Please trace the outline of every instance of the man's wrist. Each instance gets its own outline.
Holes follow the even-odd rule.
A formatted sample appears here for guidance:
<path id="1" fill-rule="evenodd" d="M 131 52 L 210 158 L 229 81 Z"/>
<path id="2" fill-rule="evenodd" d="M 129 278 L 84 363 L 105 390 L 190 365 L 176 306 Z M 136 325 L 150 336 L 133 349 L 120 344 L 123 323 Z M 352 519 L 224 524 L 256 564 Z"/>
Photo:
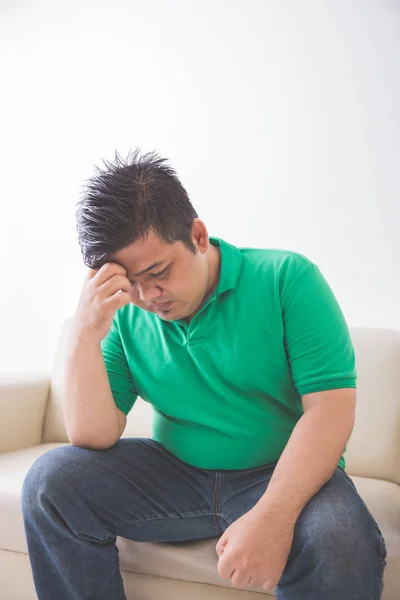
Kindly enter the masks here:
<path id="1" fill-rule="evenodd" d="M 269 495 L 267 490 L 254 507 L 255 512 L 262 518 L 273 519 L 294 526 L 301 512 L 304 507 L 300 505 L 291 499 L 283 499 L 271 494 Z"/>

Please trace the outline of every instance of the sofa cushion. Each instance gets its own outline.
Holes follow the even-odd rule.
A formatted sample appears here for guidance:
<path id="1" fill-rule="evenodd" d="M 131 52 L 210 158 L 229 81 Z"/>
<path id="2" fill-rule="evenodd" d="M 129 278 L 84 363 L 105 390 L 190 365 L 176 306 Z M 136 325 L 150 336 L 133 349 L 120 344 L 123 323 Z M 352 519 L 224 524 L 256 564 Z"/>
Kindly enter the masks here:
<path id="1" fill-rule="evenodd" d="M 22 516 L 21 503 L 21 496 L 22 484 L 29 469 L 36 459 L 47 451 L 59 446 L 67 444 L 50 444 L 38 445 L 12 452 L 0 454 L 0 548 L 3 549 L 27 553 L 27 547 Z"/>

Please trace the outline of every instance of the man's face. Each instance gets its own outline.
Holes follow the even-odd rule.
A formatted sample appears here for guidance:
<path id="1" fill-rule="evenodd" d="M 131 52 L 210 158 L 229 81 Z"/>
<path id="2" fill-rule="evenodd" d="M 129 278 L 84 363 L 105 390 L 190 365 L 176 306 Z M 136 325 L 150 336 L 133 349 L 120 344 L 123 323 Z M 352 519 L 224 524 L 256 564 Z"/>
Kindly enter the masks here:
<path id="1" fill-rule="evenodd" d="M 161 239 L 153 232 L 149 231 L 148 237 L 144 240 L 140 239 L 123 249 L 113 254 L 110 260 L 123 266 L 127 271 L 127 277 L 132 285 L 130 292 L 131 296 L 131 302 L 143 309 L 157 314 L 164 320 L 176 320 L 191 317 L 201 305 L 207 290 L 209 272 L 206 257 L 201 245 L 193 238 L 197 250 L 195 254 L 191 251 L 180 241 L 172 243 L 167 243 Z"/>

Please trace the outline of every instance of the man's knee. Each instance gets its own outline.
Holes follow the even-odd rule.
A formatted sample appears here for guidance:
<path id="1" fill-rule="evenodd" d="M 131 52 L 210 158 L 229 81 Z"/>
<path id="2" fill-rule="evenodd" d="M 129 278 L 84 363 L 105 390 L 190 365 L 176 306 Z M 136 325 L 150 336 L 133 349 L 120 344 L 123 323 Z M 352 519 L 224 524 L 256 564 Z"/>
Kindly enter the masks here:
<path id="1" fill-rule="evenodd" d="M 343 474 L 336 474 L 335 478 L 320 490 L 306 506 L 300 516 L 296 525 L 293 545 L 281 583 L 289 585 L 296 581 L 313 582 L 314 586 L 324 586 L 328 589 L 335 590 L 337 594 L 344 593 L 343 598 L 350 598 L 354 587 L 354 598 L 360 598 L 360 591 L 369 581 L 371 593 L 364 598 L 379 598 L 378 591 L 381 585 L 386 556 L 385 542 L 373 518 L 353 487 Z M 371 591 L 375 587 L 376 592 Z"/>
<path id="2" fill-rule="evenodd" d="M 68 470 L 64 468 L 73 461 L 79 462 L 79 458 L 83 456 L 84 450 L 80 448 L 72 446 L 62 446 L 48 451 L 36 459 L 27 473 L 23 482 L 21 493 L 21 506 L 23 514 L 31 513 L 39 508 L 41 500 L 44 496 L 55 499 L 57 495 L 63 494 L 63 487 L 68 484 Z"/>
<path id="3" fill-rule="evenodd" d="M 362 514 L 363 511 L 353 510 L 351 506 L 342 511 L 323 511 L 319 514 L 315 512 L 310 512 L 300 525 L 299 530 L 294 539 L 293 549 L 303 553 L 307 553 L 311 561 L 316 564 L 325 563 L 326 567 L 330 565 L 339 569 L 342 574 L 348 568 L 353 571 L 356 564 L 365 569 L 372 565 L 376 562 L 380 564 L 381 560 L 386 557 L 386 551 L 384 541 L 380 532 L 369 513 Z"/>

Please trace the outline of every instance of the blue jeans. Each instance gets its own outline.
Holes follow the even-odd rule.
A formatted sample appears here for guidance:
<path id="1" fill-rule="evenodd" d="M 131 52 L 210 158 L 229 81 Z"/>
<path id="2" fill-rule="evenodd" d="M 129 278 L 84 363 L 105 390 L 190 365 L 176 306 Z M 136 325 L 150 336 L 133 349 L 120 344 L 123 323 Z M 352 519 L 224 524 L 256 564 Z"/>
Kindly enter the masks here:
<path id="1" fill-rule="evenodd" d="M 119 564 L 116 535 L 137 541 L 168 542 L 219 537 L 229 525 L 254 506 L 265 491 L 276 463 L 250 469 L 226 471 L 195 468 L 181 461 L 152 439 L 124 438 L 107 450 L 89 450 L 70 445 L 52 449 L 37 459 L 28 472 L 23 485 L 21 502 L 28 548 L 38 600 L 126 600 Z M 278 600 L 379 600 L 381 596 L 386 553 L 384 540 L 376 523 L 344 470 L 338 467 L 333 476 L 304 508 L 296 524 L 292 548 L 277 590 Z"/>

